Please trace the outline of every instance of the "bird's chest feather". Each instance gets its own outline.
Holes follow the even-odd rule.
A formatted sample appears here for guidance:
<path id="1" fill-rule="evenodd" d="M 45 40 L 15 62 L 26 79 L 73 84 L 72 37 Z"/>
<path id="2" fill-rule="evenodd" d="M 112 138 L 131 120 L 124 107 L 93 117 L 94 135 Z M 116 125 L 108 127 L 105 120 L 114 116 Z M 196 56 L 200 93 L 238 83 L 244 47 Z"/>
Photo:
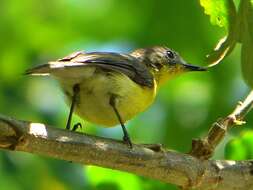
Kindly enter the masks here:
<path id="1" fill-rule="evenodd" d="M 141 87 L 126 76 L 122 74 L 114 72 L 108 73 L 107 74 L 98 72 L 89 77 L 77 82 L 80 86 L 80 91 L 78 97 L 75 112 L 81 117 L 88 121 L 106 126 L 113 126 L 118 124 L 119 122 L 109 102 L 112 95 L 116 97 L 116 106 L 124 122 L 134 117 L 137 114 L 145 110 L 154 100 L 156 91 L 155 87 L 153 88 Z M 71 102 L 72 90 L 73 83 L 68 85 L 64 84 L 64 90 L 67 95 L 68 102 Z"/>

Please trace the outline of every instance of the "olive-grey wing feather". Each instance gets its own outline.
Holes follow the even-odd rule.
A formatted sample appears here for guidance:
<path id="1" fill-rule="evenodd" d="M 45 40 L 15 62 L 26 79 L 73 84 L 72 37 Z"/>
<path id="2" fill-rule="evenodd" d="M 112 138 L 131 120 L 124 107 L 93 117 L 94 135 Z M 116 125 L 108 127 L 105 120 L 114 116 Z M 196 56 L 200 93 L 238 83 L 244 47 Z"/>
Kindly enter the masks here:
<path id="1" fill-rule="evenodd" d="M 135 57 L 125 54 L 114 53 L 92 52 L 93 53 L 76 52 L 55 62 L 51 62 L 47 64 L 30 69 L 25 73 L 30 74 L 34 74 L 39 71 L 35 68 L 39 68 L 42 72 L 43 66 L 45 67 L 44 72 L 42 73 L 50 72 L 50 69 L 56 69 L 71 68 L 93 66 L 100 68 L 104 70 L 120 72 L 126 75 L 135 82 L 140 85 L 149 87 L 153 87 L 153 77 L 145 65 L 139 62 Z M 49 69 L 46 69 L 46 67 L 49 67 Z"/>

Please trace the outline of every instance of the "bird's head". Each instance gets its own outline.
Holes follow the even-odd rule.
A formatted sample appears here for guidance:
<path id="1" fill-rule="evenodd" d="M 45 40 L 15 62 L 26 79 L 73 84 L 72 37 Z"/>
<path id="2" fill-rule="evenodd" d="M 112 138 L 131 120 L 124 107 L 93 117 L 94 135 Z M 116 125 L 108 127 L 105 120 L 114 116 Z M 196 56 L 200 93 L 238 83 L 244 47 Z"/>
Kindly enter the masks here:
<path id="1" fill-rule="evenodd" d="M 196 66 L 189 64 L 185 61 L 183 59 L 177 52 L 169 48 L 156 46 L 157 47 L 138 49 L 131 53 L 131 55 L 135 57 L 141 61 L 142 63 L 146 65 L 154 76 L 156 81 L 159 85 L 165 82 L 175 76 L 179 75 L 179 74 L 191 71 L 204 71 L 208 70 L 204 67 Z"/>

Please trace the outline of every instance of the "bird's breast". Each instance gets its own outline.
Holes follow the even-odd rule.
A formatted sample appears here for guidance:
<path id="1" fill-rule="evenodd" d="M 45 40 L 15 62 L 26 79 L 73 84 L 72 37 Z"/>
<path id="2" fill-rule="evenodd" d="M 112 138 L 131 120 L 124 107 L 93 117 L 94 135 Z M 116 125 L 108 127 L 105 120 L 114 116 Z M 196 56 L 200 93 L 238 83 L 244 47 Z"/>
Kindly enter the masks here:
<path id="1" fill-rule="evenodd" d="M 119 122 L 109 102 L 112 95 L 116 97 L 116 107 L 118 110 L 123 121 L 129 120 L 139 113 L 144 111 L 148 107 L 152 104 L 156 94 L 156 86 L 151 88 L 147 87 L 142 87 L 133 81 L 125 75 L 117 72 L 95 72 L 92 76 L 84 79 L 80 83 L 80 91 L 78 96 L 77 101 L 75 112 L 81 117 L 86 120 L 90 122 L 104 126 L 110 127 L 119 124 Z M 62 85 L 67 95 L 68 102 L 71 102 L 72 86 L 73 84 L 69 85 Z"/>

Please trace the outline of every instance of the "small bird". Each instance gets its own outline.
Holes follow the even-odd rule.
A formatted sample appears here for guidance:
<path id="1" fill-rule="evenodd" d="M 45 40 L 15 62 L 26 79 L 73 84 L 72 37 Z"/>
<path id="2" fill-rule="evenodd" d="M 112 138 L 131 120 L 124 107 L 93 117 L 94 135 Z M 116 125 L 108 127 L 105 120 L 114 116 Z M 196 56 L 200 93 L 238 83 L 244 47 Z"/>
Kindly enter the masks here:
<path id="1" fill-rule="evenodd" d="M 67 102 L 70 106 L 70 110 L 66 126 L 69 131 L 71 127 L 71 119 L 74 112 L 82 118 L 90 122 L 107 127 L 111 127 L 120 124 L 123 130 L 123 141 L 131 147 L 133 146 L 125 126 L 125 122 L 147 109 L 153 102 L 160 86 L 175 76 L 188 71 L 203 71 L 208 70 L 204 67 L 196 66 L 188 64 L 181 58 L 179 54 L 170 48 L 157 46 L 155 47 L 138 49 L 129 54 L 110 52 L 75 52 L 63 58 L 27 70 L 25 74 L 32 75 L 49 75 L 54 77 L 59 83 L 66 97 Z M 75 130 L 82 125 L 79 123 L 74 126 L 72 130 Z"/>

